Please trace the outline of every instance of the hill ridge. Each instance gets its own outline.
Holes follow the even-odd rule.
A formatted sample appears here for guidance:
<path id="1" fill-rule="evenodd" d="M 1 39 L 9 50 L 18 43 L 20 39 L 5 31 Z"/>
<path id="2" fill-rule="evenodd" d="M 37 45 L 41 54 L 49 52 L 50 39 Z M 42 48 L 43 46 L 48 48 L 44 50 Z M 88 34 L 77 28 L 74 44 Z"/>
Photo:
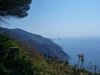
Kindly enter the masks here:
<path id="1" fill-rule="evenodd" d="M 31 33 L 24 30 L 17 28 L 13 29 L 1 28 L 0 26 L 0 31 L 3 32 L 9 32 L 13 35 L 12 36 L 16 37 L 14 36 L 19 36 L 16 38 L 24 41 L 26 41 L 37 48 L 39 52 L 43 54 L 43 55 L 52 56 L 54 59 L 56 57 L 63 61 L 65 61 L 69 59 L 70 57 L 68 54 L 63 51 L 61 46 L 58 45 L 49 39 L 47 38 L 45 38 L 40 35 Z"/>

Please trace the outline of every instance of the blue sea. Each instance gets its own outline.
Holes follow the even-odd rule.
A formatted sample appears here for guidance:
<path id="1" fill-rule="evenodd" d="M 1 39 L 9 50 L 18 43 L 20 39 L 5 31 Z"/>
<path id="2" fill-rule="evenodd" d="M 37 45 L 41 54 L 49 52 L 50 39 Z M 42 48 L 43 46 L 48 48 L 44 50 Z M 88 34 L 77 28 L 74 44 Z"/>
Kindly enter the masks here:
<path id="1" fill-rule="evenodd" d="M 72 57 L 69 61 L 69 64 L 72 65 L 79 63 L 78 62 L 78 56 L 76 55 L 80 54 L 84 54 L 84 57 L 85 61 L 84 62 L 85 68 L 89 65 L 90 61 L 92 63 L 91 66 L 97 65 L 99 70 L 100 68 L 100 38 L 65 38 L 63 39 L 54 39 L 53 42 L 54 42 L 61 46 L 66 53 Z M 92 70 L 93 72 L 93 69 Z"/>

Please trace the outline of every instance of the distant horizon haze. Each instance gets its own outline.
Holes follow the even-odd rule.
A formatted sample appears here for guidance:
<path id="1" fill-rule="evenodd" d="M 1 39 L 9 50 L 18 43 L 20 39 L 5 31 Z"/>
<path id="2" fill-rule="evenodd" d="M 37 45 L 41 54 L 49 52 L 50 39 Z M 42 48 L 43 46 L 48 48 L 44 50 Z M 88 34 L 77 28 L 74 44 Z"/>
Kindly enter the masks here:
<path id="1" fill-rule="evenodd" d="M 54 37 L 42 36 L 44 35 L 33 33 L 32 32 L 22 29 L 20 30 L 23 30 L 30 33 L 38 35 L 42 35 L 41 36 L 46 38 L 58 40 L 63 39 L 67 39 L 65 38 L 70 39 L 81 39 L 84 38 L 82 39 L 95 38 L 100 38 L 100 36 L 73 36 L 75 35 L 63 37 L 58 35 L 59 36 Z M 21 28 L 6 28 L 9 29 L 19 29 Z M 7 27 L 2 27 L 5 28 Z"/>
<path id="2" fill-rule="evenodd" d="M 9 24 L 9 25 L 3 23 L 0 25 L 1 27 L 13 29 L 16 28 L 22 29 L 29 32 L 36 34 L 38 34 L 44 37 L 49 38 L 74 38 L 93 37 L 100 37 L 100 0 L 33 0 L 31 5 L 31 9 L 28 12 L 28 16 L 26 18 L 20 19 L 15 19 L 13 18 L 6 20 Z"/>

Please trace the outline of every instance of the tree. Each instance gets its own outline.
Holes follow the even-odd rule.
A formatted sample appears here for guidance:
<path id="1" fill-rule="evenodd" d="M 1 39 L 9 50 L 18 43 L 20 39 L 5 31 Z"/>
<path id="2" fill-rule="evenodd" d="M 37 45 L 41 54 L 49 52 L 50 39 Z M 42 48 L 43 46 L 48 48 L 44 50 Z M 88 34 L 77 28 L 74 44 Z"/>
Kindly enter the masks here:
<path id="1" fill-rule="evenodd" d="M 0 0 L 0 22 L 6 22 L 3 20 L 11 17 L 21 19 L 19 18 L 23 18 L 29 15 L 28 14 L 27 12 L 30 8 L 29 4 L 30 5 L 32 1 L 33 0 Z"/>

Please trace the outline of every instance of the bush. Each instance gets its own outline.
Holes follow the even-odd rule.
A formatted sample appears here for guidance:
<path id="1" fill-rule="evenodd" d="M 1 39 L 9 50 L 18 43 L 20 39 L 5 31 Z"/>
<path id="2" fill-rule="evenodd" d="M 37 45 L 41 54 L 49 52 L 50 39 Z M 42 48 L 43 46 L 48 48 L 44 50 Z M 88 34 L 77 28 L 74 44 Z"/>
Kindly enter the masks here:
<path id="1" fill-rule="evenodd" d="M 26 60 L 26 58 L 23 53 L 21 53 L 18 47 L 19 47 L 17 42 L 13 40 L 15 39 L 11 38 L 9 33 L 2 33 L 4 34 L 0 34 L 0 75 L 33 75 L 33 68 L 31 67 L 32 65 L 30 61 Z"/>

